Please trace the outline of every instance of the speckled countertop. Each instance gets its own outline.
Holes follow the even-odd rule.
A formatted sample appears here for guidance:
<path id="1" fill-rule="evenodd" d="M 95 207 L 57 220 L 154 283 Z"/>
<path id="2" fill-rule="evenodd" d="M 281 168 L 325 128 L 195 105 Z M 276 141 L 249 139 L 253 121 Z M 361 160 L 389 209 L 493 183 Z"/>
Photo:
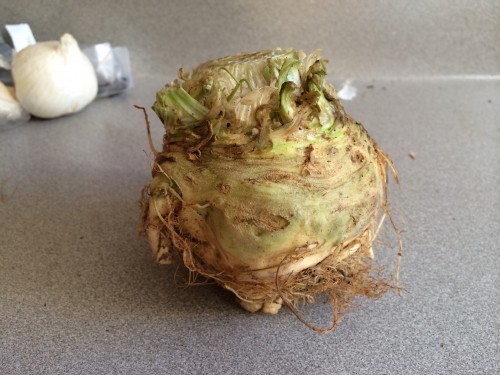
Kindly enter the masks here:
<path id="1" fill-rule="evenodd" d="M 497 0 L 422 0 L 282 1 L 272 8 L 266 0 L 120 1 L 112 3 L 94 0 L 55 0 L 50 2 L 0 1 L 0 24 L 29 22 L 38 40 L 55 39 L 69 31 L 84 45 L 106 41 L 129 48 L 136 86 L 121 96 L 97 100 L 77 115 L 46 121 L 34 121 L 0 131 L 0 374 L 488 374 L 499 374 L 500 167 L 500 7 Z M 275 316 L 245 313 L 235 302 L 231 294 L 213 285 L 184 288 L 175 268 L 155 265 L 146 239 L 137 235 L 140 191 L 150 178 L 150 162 L 144 152 L 149 148 L 142 114 L 132 104 L 151 105 L 158 89 L 174 78 L 180 65 L 190 68 L 205 60 L 241 51 L 252 51 L 280 46 L 301 48 L 309 52 L 321 46 L 330 62 L 329 75 L 339 89 L 348 78 L 358 94 L 344 105 L 393 159 L 401 179 L 400 189 L 391 181 L 390 204 L 401 231 L 405 249 L 400 278 L 405 293 L 389 293 L 377 301 L 362 300 L 330 336 L 313 333 L 285 309 Z M 392 229 L 386 224 L 374 248 L 378 260 L 393 271 L 398 247 Z M 331 320 L 328 305 L 320 301 L 301 310 L 306 319 L 325 326 Z M 159 144 L 163 130 L 152 115 L 153 135 Z"/>
<path id="2" fill-rule="evenodd" d="M 232 295 L 214 286 L 183 287 L 173 283 L 175 268 L 155 265 L 145 239 L 137 235 L 140 190 L 149 179 L 149 161 L 143 152 L 148 146 L 141 112 L 133 108 L 133 104 L 149 105 L 162 82 L 161 77 L 142 77 L 126 95 L 96 101 L 78 115 L 47 121 L 31 122 L 0 133 L 0 174 L 2 197 L 0 204 L 0 374 L 35 373 L 169 373 L 258 374 L 262 373 L 367 374 L 494 374 L 498 369 L 499 295 L 498 291 L 500 202 L 499 187 L 500 111 L 500 80 L 461 79 L 352 81 L 359 94 L 345 105 L 393 158 L 400 174 L 401 188 L 392 188 L 390 202 L 403 234 L 405 251 L 400 280 L 407 293 L 390 293 L 375 302 L 362 300 L 331 335 L 318 335 L 308 330 L 287 309 L 275 316 L 245 313 L 234 303 Z M 376 248 L 377 258 L 393 267 L 397 248 L 389 227 Z M 303 313 L 314 322 L 327 324 L 331 316 L 327 305 L 321 303 L 303 308 Z M 160 140 L 161 128 L 154 120 L 154 133 Z"/>

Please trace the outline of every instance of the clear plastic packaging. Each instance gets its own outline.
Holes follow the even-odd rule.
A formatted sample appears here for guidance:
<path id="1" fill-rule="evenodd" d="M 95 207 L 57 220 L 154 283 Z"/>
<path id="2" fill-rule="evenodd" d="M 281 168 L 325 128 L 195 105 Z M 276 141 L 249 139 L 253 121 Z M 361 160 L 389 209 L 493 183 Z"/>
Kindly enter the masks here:
<path id="1" fill-rule="evenodd" d="M 115 95 L 124 91 L 133 86 L 132 76 L 128 49 L 125 47 L 112 47 L 110 43 L 101 43 L 88 47 L 83 50 L 93 65 L 97 75 L 98 81 L 98 92 L 97 96 L 102 97 Z"/>
<path id="2" fill-rule="evenodd" d="M 0 33 L 0 82 L 4 82 L 6 84 L 12 84 L 12 78 L 10 70 L 10 63 L 12 59 L 13 50 L 11 46 L 6 42 Z"/>

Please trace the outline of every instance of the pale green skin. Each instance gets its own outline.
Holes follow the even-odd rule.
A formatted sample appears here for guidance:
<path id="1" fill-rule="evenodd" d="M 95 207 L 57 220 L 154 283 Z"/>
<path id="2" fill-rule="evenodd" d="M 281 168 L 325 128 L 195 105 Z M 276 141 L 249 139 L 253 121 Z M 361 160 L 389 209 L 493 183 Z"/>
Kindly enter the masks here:
<path id="1" fill-rule="evenodd" d="M 162 237 L 157 230 L 161 223 L 156 216 L 169 214 L 164 208 L 166 197 L 178 203 L 174 213 L 177 222 L 176 231 L 190 243 L 194 254 L 208 267 L 207 273 L 224 272 L 237 278 L 241 271 L 270 269 L 274 270 L 286 256 L 303 249 L 303 257 L 311 256 L 318 262 L 337 249 L 338 245 L 355 238 L 371 226 L 384 202 L 384 169 L 377 147 L 362 126 L 347 116 L 338 102 L 333 87 L 323 80 L 323 71 L 314 73 L 312 65 L 320 59 L 316 53 L 306 57 L 301 51 L 285 50 L 225 58 L 202 65 L 184 83 L 174 82 L 158 93 L 154 109 L 165 124 L 167 133 L 163 152 L 157 157 L 158 167 L 150 186 L 149 235 L 155 251 L 159 253 L 173 251 L 167 230 Z M 299 96 L 317 89 L 318 93 L 311 103 L 294 104 Z M 213 129 L 213 136 L 197 150 L 196 146 L 208 133 L 208 121 Z M 268 109 L 256 115 L 256 109 L 263 104 L 269 104 Z M 196 99 L 196 103 L 185 103 L 185 93 Z M 176 91 L 181 85 L 185 92 Z"/>

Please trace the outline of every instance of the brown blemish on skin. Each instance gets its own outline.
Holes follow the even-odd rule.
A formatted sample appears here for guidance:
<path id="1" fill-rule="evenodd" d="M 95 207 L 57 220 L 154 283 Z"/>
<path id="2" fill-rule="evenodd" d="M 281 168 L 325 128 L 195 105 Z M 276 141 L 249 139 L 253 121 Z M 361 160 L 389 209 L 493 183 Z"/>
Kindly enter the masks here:
<path id="1" fill-rule="evenodd" d="M 360 151 L 356 151 L 352 156 L 351 154 L 351 161 L 354 163 L 360 163 L 360 164 L 364 162 L 365 158 L 365 157 Z"/>
<path id="2" fill-rule="evenodd" d="M 231 189 L 229 185 L 223 184 L 222 183 L 219 185 L 219 189 L 223 194 L 227 194 L 229 193 Z"/>
<path id="3" fill-rule="evenodd" d="M 272 232 L 276 231 L 281 230 L 287 227 L 290 223 L 287 219 L 282 216 L 273 214 L 268 212 L 262 212 L 261 214 L 255 217 L 238 217 L 234 218 L 233 222 L 238 225 L 239 224 L 244 224 L 249 225 L 268 232 Z"/>

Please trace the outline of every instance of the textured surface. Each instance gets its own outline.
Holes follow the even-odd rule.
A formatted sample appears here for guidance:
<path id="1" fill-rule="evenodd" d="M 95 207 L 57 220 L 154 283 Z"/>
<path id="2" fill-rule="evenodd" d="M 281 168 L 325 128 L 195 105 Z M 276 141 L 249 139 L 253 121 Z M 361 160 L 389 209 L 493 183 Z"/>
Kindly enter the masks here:
<path id="1" fill-rule="evenodd" d="M 286 309 L 276 316 L 245 313 L 235 304 L 231 295 L 214 286 L 200 286 L 187 289 L 172 284 L 176 270 L 155 265 L 145 239 L 136 236 L 139 190 L 149 178 L 149 161 L 142 151 L 148 147 L 141 112 L 132 108 L 132 103 L 151 104 L 162 77 L 140 80 L 134 90 L 121 97 L 99 100 L 78 115 L 57 120 L 27 124 L 0 133 L 0 177 L 3 200 L 0 207 L 0 373 L 16 374 L 37 373 L 217 373 L 255 374 L 259 373 L 372 374 L 376 373 L 407 374 L 497 374 L 499 363 L 498 249 L 500 217 L 499 168 L 500 129 L 498 123 L 500 82 L 468 80 L 390 81 L 354 81 L 359 95 L 347 106 L 395 160 L 403 185 L 391 193 L 392 208 L 400 223 L 406 248 L 400 279 L 408 293 L 387 295 L 379 301 L 361 301 L 358 309 L 348 315 L 333 334 L 324 336 L 311 333 Z M 377 247 L 379 260 L 394 265 L 396 244 L 390 228 L 386 228 Z M 321 302 L 302 310 L 308 319 L 325 326 L 330 318 L 328 307 Z M 155 134 L 160 136 L 160 124 L 154 120 Z M 414 160 L 407 155 L 414 151 Z"/>
<path id="2" fill-rule="evenodd" d="M 85 44 L 106 40 L 129 47 L 137 85 L 124 96 L 98 100 L 78 115 L 49 121 L 35 121 L 0 132 L 0 374 L 135 374 L 139 373 L 274 374 L 498 374 L 500 365 L 499 336 L 500 151 L 499 8 L 498 1 L 324 1 L 281 2 L 275 9 L 263 2 L 147 2 L 121 1 L 112 6 L 100 1 L 0 1 L 0 23 L 29 21 L 38 39 L 53 39 L 68 30 Z M 360 301 L 359 307 L 347 316 L 334 333 L 325 337 L 310 332 L 287 309 L 275 316 L 245 313 L 235 304 L 232 295 L 214 286 L 182 287 L 183 273 L 154 264 L 146 239 L 137 236 L 139 191 L 149 179 L 149 160 L 143 151 L 148 149 L 142 114 L 132 104 L 152 105 L 155 92 L 175 76 L 178 67 L 242 50 L 252 50 L 280 45 L 312 50 L 323 47 L 335 79 L 360 77 L 352 82 L 359 94 L 345 106 L 394 159 L 403 185 L 390 191 L 391 204 L 406 242 L 400 282 L 408 291 L 400 296 L 391 293 L 377 301 Z M 394 267 L 397 241 L 387 225 L 376 248 L 378 260 Z M 307 320 L 326 325 L 330 319 L 328 307 L 321 301 L 302 310 Z M 159 121 L 152 121 L 158 146 L 161 135 Z"/>

